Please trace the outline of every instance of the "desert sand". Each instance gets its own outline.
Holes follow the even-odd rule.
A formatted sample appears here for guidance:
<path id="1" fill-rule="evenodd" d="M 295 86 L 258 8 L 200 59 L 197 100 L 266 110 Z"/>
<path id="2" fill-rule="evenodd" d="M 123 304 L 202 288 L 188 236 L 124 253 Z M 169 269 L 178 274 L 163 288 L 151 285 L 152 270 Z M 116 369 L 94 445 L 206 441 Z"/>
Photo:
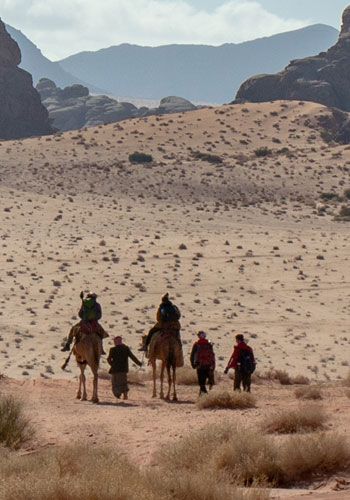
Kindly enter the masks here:
<path id="1" fill-rule="evenodd" d="M 180 405 L 170 405 L 150 399 L 150 386 L 133 388 L 131 405 L 114 406 L 107 380 L 101 383 L 102 406 L 94 406 L 74 400 L 77 371 L 74 361 L 65 373 L 59 369 L 65 356 L 60 352 L 61 342 L 77 318 L 80 290 L 95 290 L 103 307 L 103 324 L 111 337 L 120 333 L 136 354 L 141 336 L 152 326 L 161 296 L 166 290 L 182 311 L 182 335 L 186 360 L 197 331 L 204 328 L 214 344 L 221 373 L 231 352 L 235 333 L 244 333 L 256 354 L 260 374 L 275 367 L 329 386 L 330 411 L 343 429 L 349 424 L 349 400 L 334 382 L 345 377 L 349 370 L 350 318 L 349 222 L 336 222 L 333 217 L 340 206 L 330 204 L 326 214 L 320 217 L 315 208 L 322 192 L 343 193 L 350 185 L 350 147 L 326 142 L 318 121 L 330 111 L 314 103 L 277 102 L 204 109 L 185 114 L 135 120 L 47 137 L 0 143 L 0 210 L 2 214 L 1 249 L 0 372 L 7 377 L 1 384 L 2 391 L 22 396 L 39 429 L 39 446 L 48 446 L 81 439 L 99 443 L 118 438 L 117 426 L 124 430 L 122 448 L 140 464 L 151 464 L 153 454 L 164 441 L 175 439 L 194 428 L 222 418 L 245 418 L 245 412 L 201 412 L 195 408 L 196 388 L 179 388 Z M 290 405 L 288 389 L 275 385 L 258 386 L 259 407 L 248 414 L 253 423 L 269 406 Z M 152 154 L 153 164 L 131 165 L 127 156 L 136 151 Z M 102 424 L 97 434 L 89 428 L 98 420 Z M 269 148 L 268 156 L 259 156 L 258 149 Z M 106 339 L 106 351 L 113 343 Z"/>

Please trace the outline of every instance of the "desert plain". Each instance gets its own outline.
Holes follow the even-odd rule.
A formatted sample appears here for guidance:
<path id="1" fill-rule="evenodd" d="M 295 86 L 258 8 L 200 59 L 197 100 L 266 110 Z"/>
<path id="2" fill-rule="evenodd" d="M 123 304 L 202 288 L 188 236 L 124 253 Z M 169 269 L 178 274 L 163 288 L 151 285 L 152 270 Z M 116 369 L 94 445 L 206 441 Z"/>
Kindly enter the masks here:
<path id="1" fill-rule="evenodd" d="M 196 407 L 197 387 L 178 385 L 178 405 L 152 399 L 146 364 L 137 374 L 138 384 L 132 385 L 129 403 L 115 403 L 107 380 L 100 381 L 100 406 L 75 400 L 78 370 L 73 359 L 65 373 L 60 368 L 66 356 L 60 350 L 62 341 L 77 318 L 80 290 L 95 290 L 103 309 L 102 324 L 111 336 L 105 342 L 105 350 L 112 346 L 112 336 L 121 335 L 137 356 L 141 336 L 153 325 L 160 298 L 167 290 L 181 311 L 182 337 L 186 364 L 198 330 L 205 330 L 215 347 L 220 384 L 212 390 L 232 388 L 232 381 L 221 375 L 233 348 L 235 333 L 243 333 L 256 353 L 258 376 L 281 369 L 297 380 L 302 376 L 323 389 L 324 406 L 331 419 L 328 427 L 348 433 L 350 401 L 341 382 L 349 372 L 350 323 L 350 222 L 336 219 L 350 184 L 350 147 L 331 140 L 324 125 L 332 111 L 320 105 L 296 101 L 226 106 L 201 109 L 190 113 L 138 119 L 45 137 L 0 143 L 1 287 L 0 327 L 1 393 L 21 397 L 37 432 L 26 452 L 69 443 L 117 444 L 123 452 L 142 467 L 154 464 L 158 449 L 198 428 L 223 421 L 254 424 L 274 409 L 298 407 L 294 384 L 285 386 L 267 378 L 252 386 L 257 399 L 256 409 L 203 411 Z M 334 477 L 314 483 L 317 493 L 307 486 L 297 491 L 275 491 L 276 496 L 311 494 L 314 498 L 347 498 L 350 479 Z M 136 151 L 152 155 L 152 163 L 133 164 L 128 156 Z M 325 213 L 317 208 L 327 192 L 337 196 L 326 202 Z M 104 374 L 108 368 L 105 358 L 100 368 Z"/>

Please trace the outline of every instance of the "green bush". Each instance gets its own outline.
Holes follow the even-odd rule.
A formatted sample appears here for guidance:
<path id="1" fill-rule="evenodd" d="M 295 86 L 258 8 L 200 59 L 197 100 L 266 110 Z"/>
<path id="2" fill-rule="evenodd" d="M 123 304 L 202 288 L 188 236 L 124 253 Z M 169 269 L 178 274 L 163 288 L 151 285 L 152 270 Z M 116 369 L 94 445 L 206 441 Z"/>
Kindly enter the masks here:
<path id="1" fill-rule="evenodd" d="M 153 157 L 152 155 L 138 152 L 135 152 L 129 155 L 129 160 L 131 163 L 138 164 L 149 163 L 153 162 Z"/>

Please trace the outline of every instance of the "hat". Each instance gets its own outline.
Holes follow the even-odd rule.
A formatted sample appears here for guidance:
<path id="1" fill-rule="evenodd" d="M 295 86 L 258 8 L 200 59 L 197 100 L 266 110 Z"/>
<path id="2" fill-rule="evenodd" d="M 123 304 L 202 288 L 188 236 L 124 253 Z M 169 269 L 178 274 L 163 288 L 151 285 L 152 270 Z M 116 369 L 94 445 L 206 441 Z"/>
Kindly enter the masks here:
<path id="1" fill-rule="evenodd" d="M 97 298 L 97 294 L 93 292 L 88 292 L 87 295 L 88 298 Z"/>
<path id="2" fill-rule="evenodd" d="M 162 298 L 162 302 L 166 302 L 169 301 L 169 293 L 166 293 Z"/>
<path id="3" fill-rule="evenodd" d="M 205 339 L 207 336 L 206 332 L 202 331 L 199 331 L 197 334 L 197 336 L 201 339 Z"/>

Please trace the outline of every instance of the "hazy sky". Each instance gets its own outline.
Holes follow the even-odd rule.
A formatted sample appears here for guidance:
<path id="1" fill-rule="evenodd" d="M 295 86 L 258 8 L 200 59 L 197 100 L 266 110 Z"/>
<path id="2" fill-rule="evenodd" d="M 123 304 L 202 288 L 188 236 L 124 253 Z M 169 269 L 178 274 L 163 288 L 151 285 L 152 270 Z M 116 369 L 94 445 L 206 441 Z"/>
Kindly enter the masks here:
<path id="1" fill-rule="evenodd" d="M 125 42 L 146 45 L 158 45 L 168 43 L 204 43 L 217 45 L 227 42 L 239 42 L 298 28 L 309 24 L 322 23 L 339 27 L 342 10 L 350 4 L 350 0 L 109 0 L 0 0 L 0 17 L 9 24 L 19 29 L 41 48 L 44 54 L 54 60 L 84 50 L 93 50 Z"/>

